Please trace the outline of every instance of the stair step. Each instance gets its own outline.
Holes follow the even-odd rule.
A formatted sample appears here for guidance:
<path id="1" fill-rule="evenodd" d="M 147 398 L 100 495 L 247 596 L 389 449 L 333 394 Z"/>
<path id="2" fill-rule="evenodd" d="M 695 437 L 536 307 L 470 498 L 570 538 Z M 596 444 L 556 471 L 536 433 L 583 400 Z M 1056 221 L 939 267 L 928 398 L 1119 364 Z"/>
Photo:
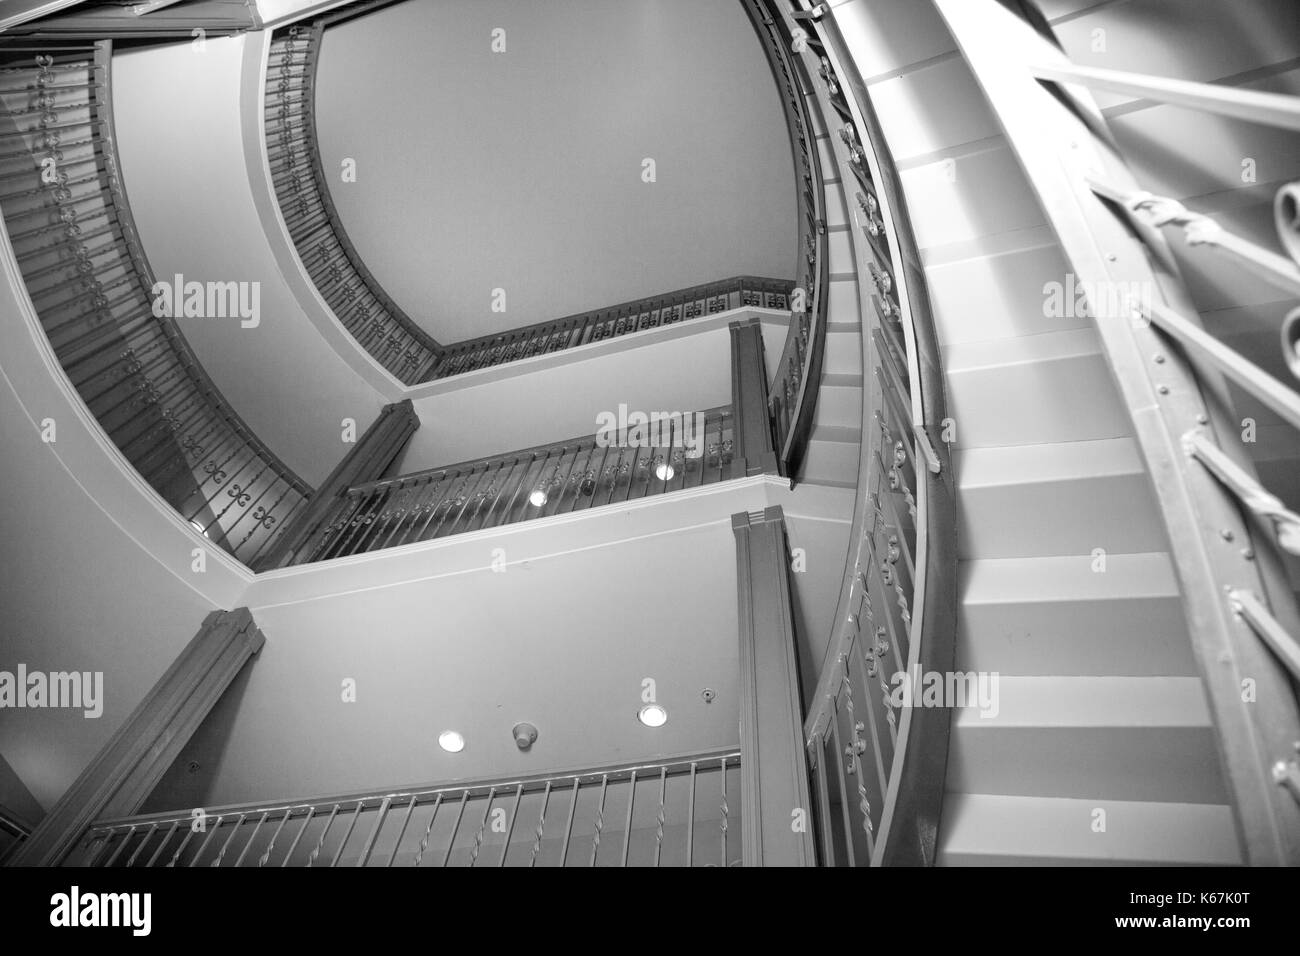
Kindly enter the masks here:
<path id="1" fill-rule="evenodd" d="M 1097 440 L 1129 436 L 1132 432 L 1128 416 L 1120 401 L 1095 332 L 1087 328 L 1012 339 L 950 346 L 944 350 L 951 415 L 956 424 L 954 445 L 965 448 Z"/>
<path id="2" fill-rule="evenodd" d="M 927 284 L 941 344 L 948 345 L 1002 339 L 1090 327 L 1093 321 L 1086 316 L 1061 317 L 1047 315 L 1045 284 L 1059 281 L 1069 270 L 1060 247 L 1053 243 L 991 256 L 932 265 L 926 268 Z"/>
<path id="3" fill-rule="evenodd" d="M 859 429 L 862 415 L 862 377 L 858 375 L 834 374 L 822 374 L 814 419 L 814 425 L 844 426 Z"/>
<path id="4" fill-rule="evenodd" d="M 847 323 L 835 323 L 827 326 L 826 342 L 823 363 L 823 374 L 833 374 L 862 375 L 862 342 L 860 326 L 851 326 Z"/>
<path id="5" fill-rule="evenodd" d="M 988 559 L 962 562 L 959 566 L 959 616 L 957 640 L 957 666 L 963 670 L 997 671 L 1005 675 L 1083 675 L 1190 676 L 1198 673 L 1188 642 L 1180 595 L 1169 556 L 1164 553 L 1106 554 L 1104 568 L 1087 556 Z"/>
<path id="6" fill-rule="evenodd" d="M 1155 499 L 1136 441 L 1127 438 L 1094 441 L 961 449 L 953 454 L 960 496 L 958 547 L 959 559 L 1089 554 L 1099 547 L 1110 553 L 1158 552 L 1168 547 Z"/>
<path id="7" fill-rule="evenodd" d="M 807 452 L 798 480 L 811 483 L 836 487 L 856 487 L 861 443 L 861 430 L 854 427 L 826 425 L 815 425 L 811 434 Z"/>
<path id="8" fill-rule="evenodd" d="M 996 695 L 955 710 L 947 776 L 947 789 L 958 792 L 1124 800 L 1174 800 L 1197 803 L 1220 803 L 1226 800 L 1216 755 L 1215 735 L 1199 677 L 1031 677 L 998 675 Z"/>
<path id="9" fill-rule="evenodd" d="M 1236 865 L 1242 862 L 1231 809 L 1224 805 L 1072 799 L 956 793 L 949 793 L 944 800 L 939 838 L 938 864 L 949 866 L 974 865 L 1130 865 L 1153 864 L 1180 865 Z M 1104 822 L 1097 812 L 1104 809 Z"/>

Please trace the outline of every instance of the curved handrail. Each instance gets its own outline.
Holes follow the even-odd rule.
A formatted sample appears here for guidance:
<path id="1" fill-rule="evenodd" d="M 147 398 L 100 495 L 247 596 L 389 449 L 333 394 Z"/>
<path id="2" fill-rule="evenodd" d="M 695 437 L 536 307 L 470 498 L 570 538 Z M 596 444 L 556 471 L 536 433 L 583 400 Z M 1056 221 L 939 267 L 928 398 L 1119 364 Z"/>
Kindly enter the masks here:
<path id="1" fill-rule="evenodd" d="M 821 812 L 824 852 L 840 843 L 844 857 L 828 861 L 864 865 L 933 864 L 947 758 L 951 711 L 895 701 L 900 682 L 910 684 L 915 673 L 951 672 L 956 646 L 956 536 L 955 487 L 946 440 L 947 410 L 938 339 L 917 248 L 891 156 L 865 84 L 838 27 L 833 9 L 794 0 L 769 0 L 783 22 L 786 42 L 800 57 L 829 134 L 854 227 L 852 236 L 863 327 L 863 440 L 849 550 L 835 621 L 817 687 L 809 702 L 805 729 Z M 842 841 L 832 839 L 830 787 L 839 788 L 844 830 Z"/>
<path id="2" fill-rule="evenodd" d="M 325 19 L 289 26 L 273 33 L 267 64 L 264 116 L 267 156 L 272 182 L 284 221 L 300 258 L 322 298 L 361 347 L 404 385 L 421 383 L 443 355 L 443 348 L 401 310 L 367 269 L 351 243 L 331 199 L 320 157 L 314 121 L 315 78 Z"/>
<path id="3" fill-rule="evenodd" d="M 743 0 L 743 5 L 758 36 L 779 91 L 788 130 L 797 185 L 798 250 L 789 329 L 769 392 L 769 407 L 781 475 L 794 479 L 799 473 L 812 430 L 824 356 L 828 302 L 829 258 L 824 209 L 823 179 L 806 100 L 808 88 L 807 75 L 790 55 L 789 40 L 763 0 Z"/>
<path id="4" fill-rule="evenodd" d="M 173 318 L 158 306 L 155 277 L 139 241 L 119 172 L 111 105 L 111 43 L 25 43 L 0 43 L 0 119 L 6 124 L 0 132 L 0 207 L 26 289 L 61 367 L 93 416 L 142 477 L 197 530 L 245 564 L 253 563 L 310 495 L 311 489 L 254 435 L 207 376 Z"/>

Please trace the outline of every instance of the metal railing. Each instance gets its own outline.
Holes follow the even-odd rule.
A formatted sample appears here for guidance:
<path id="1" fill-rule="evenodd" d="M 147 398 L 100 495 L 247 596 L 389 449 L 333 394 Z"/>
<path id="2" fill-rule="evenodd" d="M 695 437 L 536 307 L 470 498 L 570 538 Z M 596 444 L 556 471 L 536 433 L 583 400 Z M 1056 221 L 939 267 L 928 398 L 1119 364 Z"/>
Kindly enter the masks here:
<path id="1" fill-rule="evenodd" d="M 0 43 L 0 210 L 27 290 L 55 356 L 93 416 L 142 477 L 197 530 L 245 564 L 252 564 L 311 493 L 309 487 L 257 439 L 206 376 L 166 308 L 160 309 L 153 274 L 144 255 L 121 184 L 113 132 L 110 42 L 53 44 Z"/>
<path id="2" fill-rule="evenodd" d="M 847 210 L 858 290 L 864 368 L 862 449 L 850 546 L 831 636 L 815 691 L 808 702 L 805 729 L 822 864 L 833 865 L 933 864 L 938 817 L 943 795 L 950 717 L 948 710 L 896 705 L 890 679 L 899 674 L 952 669 L 956 624 L 955 491 L 945 433 L 947 416 L 938 342 L 917 251 L 893 163 L 869 95 L 831 9 L 799 0 L 775 0 L 764 5 L 771 15 L 771 34 L 799 63 L 830 144 Z"/>
<path id="3" fill-rule="evenodd" d="M 740 864 L 739 817 L 739 753 L 732 749 L 639 764 L 330 797 L 301 801 L 200 808 L 94 822 L 66 864 L 105 867 L 564 866 L 731 866 Z"/>
<path id="4" fill-rule="evenodd" d="M 576 347 L 619 336 L 744 307 L 788 310 L 793 283 L 787 280 L 742 276 L 682 289 L 446 345 L 439 344 L 393 302 L 366 267 L 353 247 L 331 200 L 323 173 L 315 129 L 313 93 L 321 38 L 327 26 L 384 4 L 363 3 L 336 11 L 312 23 L 287 27 L 275 32 L 268 57 L 264 116 L 268 158 L 275 194 L 292 241 L 313 284 L 354 340 L 399 381 L 408 386 Z M 809 334 L 805 315 L 799 354 L 801 362 Z"/>
<path id="5" fill-rule="evenodd" d="M 792 285 L 788 280 L 743 276 L 691 287 L 450 345 L 445 348 L 442 359 L 428 376 L 430 380 L 504 364 L 536 355 L 563 350 L 649 329 L 743 308 L 759 308 L 788 311 Z"/>
<path id="6" fill-rule="evenodd" d="M 1298 553 L 1297 516 L 1262 485 L 1241 443 L 1229 385 L 1260 402 L 1291 428 L 1300 428 L 1300 393 L 1204 329 L 1162 229 L 1180 226 L 1187 246 L 1205 246 L 1290 296 L 1300 298 L 1300 223 L 1296 215 L 1297 183 L 1282 187 L 1275 203 L 1281 245 L 1291 258 L 1249 242 L 1181 203 L 1143 191 L 1089 91 L 1105 90 L 1290 130 L 1300 129 L 1300 98 L 1247 89 L 1077 66 L 1058 46 L 992 0 L 934 0 L 1002 125 L 1083 287 L 1108 293 L 1115 302 L 1093 303 L 1099 337 L 1136 427 L 1136 433 L 1153 479 L 1182 590 L 1191 640 L 1219 737 L 1220 755 L 1243 846 L 1251 864 L 1300 863 L 1300 775 L 1294 746 L 1300 735 L 1295 681 L 1300 678 L 1300 612 L 1281 565 L 1282 552 Z M 1295 363 L 1295 331 L 1281 320 L 1285 362 Z M 1240 681 L 1253 680 L 1256 694 L 1247 701 Z"/>
<path id="7" fill-rule="evenodd" d="M 769 404 L 781 473 L 791 478 L 798 474 L 810 437 L 819 389 L 825 343 L 829 287 L 829 258 L 824 208 L 823 180 L 806 99 L 809 90 L 808 75 L 799 57 L 792 54 L 792 38 L 764 0 L 743 0 L 767 57 L 780 94 L 789 134 L 797 185 L 798 254 L 790 308 L 792 314 L 787 336 L 769 392 Z"/>
<path id="8" fill-rule="evenodd" d="M 281 213 L 299 256 L 316 289 L 354 339 L 392 375 L 408 386 L 422 381 L 442 355 L 442 347 L 409 318 L 384 291 L 358 257 L 335 210 L 322 171 L 314 118 L 315 76 L 324 21 L 290 26 L 274 32 L 269 52 L 266 82 L 264 119 L 268 162 Z"/>
<path id="9" fill-rule="evenodd" d="M 487 458 L 349 487 L 336 508 L 309 534 L 293 563 L 304 563 L 389 548 L 502 525 L 574 512 L 702 486 L 735 477 L 736 447 L 731 407 L 725 406 L 707 411 L 673 416 L 639 434 L 600 433 Z"/>

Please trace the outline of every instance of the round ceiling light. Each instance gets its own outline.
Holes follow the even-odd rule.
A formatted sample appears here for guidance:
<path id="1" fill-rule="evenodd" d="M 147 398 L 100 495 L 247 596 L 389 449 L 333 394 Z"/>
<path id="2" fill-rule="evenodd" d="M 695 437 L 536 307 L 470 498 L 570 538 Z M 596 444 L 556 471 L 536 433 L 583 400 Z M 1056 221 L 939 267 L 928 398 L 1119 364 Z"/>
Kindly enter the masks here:
<path id="1" fill-rule="evenodd" d="M 665 708 L 657 704 L 649 704 L 642 708 L 638 713 L 638 718 L 643 725 L 653 728 L 661 727 L 666 723 L 667 715 Z"/>
<path id="2" fill-rule="evenodd" d="M 465 741 L 462 735 L 455 731 L 449 730 L 441 733 L 438 738 L 439 746 L 444 750 L 450 753 L 458 753 L 464 749 Z"/>
<path id="3" fill-rule="evenodd" d="M 540 487 L 531 492 L 529 499 L 530 504 L 534 507 L 541 508 L 547 503 L 548 497 L 547 492 Z"/>

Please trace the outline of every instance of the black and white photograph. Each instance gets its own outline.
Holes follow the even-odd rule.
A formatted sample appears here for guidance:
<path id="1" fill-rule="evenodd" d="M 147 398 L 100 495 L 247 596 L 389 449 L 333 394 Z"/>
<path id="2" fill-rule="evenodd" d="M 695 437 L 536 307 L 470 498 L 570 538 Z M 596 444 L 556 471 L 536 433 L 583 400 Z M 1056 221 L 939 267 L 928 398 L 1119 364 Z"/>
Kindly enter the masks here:
<path id="1" fill-rule="evenodd" d="M 330 909 L 422 913 L 452 878 L 289 873 L 313 869 L 894 869 L 832 878 L 773 905 L 880 902 L 883 917 L 961 941 L 975 918 L 1011 939 L 1206 935 L 1220 946 L 1293 926 L 1284 869 L 1300 866 L 1300 4 L 1293 0 L 0 0 L 0 900 L 14 932 L 191 942 L 211 899 L 231 929 L 336 943 Z M 619 884 L 455 877 L 467 899 L 546 886 L 584 909 Z M 742 884 L 683 874 L 662 885 L 685 909 Z"/>

